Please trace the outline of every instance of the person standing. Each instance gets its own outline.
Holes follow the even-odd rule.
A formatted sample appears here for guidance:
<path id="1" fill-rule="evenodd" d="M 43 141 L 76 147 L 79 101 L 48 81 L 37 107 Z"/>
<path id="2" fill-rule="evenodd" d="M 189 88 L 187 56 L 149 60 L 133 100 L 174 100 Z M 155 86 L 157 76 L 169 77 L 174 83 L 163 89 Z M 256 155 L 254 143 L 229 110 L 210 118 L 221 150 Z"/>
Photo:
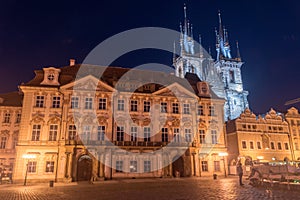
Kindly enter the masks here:
<path id="1" fill-rule="evenodd" d="M 242 182 L 243 170 L 242 165 L 243 164 L 239 161 L 237 165 L 237 171 L 239 178 L 239 182 L 240 186 L 244 185 Z"/>

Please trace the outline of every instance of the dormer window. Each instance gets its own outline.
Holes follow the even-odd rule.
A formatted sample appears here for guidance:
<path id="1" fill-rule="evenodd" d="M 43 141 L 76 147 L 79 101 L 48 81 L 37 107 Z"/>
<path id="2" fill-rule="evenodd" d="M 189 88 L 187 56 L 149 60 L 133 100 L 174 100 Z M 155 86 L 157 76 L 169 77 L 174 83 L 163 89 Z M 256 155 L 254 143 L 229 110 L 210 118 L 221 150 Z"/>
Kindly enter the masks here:
<path id="1" fill-rule="evenodd" d="M 209 87 L 207 83 L 205 82 L 199 82 L 197 83 L 198 95 L 200 96 L 204 96 L 202 95 L 206 96 L 210 95 L 209 91 Z"/>
<path id="2" fill-rule="evenodd" d="M 54 74 L 52 73 L 48 75 L 48 79 L 49 81 L 53 81 L 55 78 Z"/>
<path id="3" fill-rule="evenodd" d="M 43 68 L 44 74 L 44 79 L 41 83 L 41 85 L 53 85 L 57 86 L 60 85 L 58 80 L 59 76 L 59 74 L 61 70 L 53 67 L 48 67 L 50 68 Z"/>

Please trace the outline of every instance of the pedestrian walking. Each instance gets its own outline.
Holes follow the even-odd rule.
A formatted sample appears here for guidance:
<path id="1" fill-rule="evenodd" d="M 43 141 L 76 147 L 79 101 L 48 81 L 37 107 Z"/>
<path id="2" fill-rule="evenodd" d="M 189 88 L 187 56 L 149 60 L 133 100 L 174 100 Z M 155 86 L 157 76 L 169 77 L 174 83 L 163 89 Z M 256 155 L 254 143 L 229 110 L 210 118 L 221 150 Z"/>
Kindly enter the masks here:
<path id="1" fill-rule="evenodd" d="M 237 163 L 237 171 L 239 178 L 239 182 L 240 186 L 244 185 L 242 182 L 243 171 L 242 164 L 240 161 Z"/>

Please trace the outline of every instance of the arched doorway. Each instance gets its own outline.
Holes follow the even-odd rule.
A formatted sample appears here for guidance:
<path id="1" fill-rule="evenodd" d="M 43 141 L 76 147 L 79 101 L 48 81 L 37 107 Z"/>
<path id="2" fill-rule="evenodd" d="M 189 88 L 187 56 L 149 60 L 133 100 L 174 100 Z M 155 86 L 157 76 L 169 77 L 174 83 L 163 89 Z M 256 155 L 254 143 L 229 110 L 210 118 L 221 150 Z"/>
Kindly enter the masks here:
<path id="1" fill-rule="evenodd" d="M 77 165 L 77 181 L 83 181 L 90 180 L 92 175 L 92 160 L 90 156 L 86 155 L 82 155 L 78 160 Z"/>
<path id="2" fill-rule="evenodd" d="M 184 171 L 184 161 L 181 155 L 179 158 L 176 155 L 173 159 L 172 166 L 172 174 L 175 178 L 176 177 L 176 173 L 179 172 L 180 177 L 181 177 L 185 176 Z"/>

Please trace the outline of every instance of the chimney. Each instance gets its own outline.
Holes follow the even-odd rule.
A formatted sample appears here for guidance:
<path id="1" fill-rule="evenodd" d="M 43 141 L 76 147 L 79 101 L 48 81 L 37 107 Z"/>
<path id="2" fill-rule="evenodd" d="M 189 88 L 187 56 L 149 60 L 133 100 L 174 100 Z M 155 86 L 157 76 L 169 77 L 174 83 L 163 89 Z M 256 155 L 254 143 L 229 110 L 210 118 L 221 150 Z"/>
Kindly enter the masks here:
<path id="1" fill-rule="evenodd" d="M 70 59 L 70 66 L 74 66 L 75 64 L 75 59 Z"/>

